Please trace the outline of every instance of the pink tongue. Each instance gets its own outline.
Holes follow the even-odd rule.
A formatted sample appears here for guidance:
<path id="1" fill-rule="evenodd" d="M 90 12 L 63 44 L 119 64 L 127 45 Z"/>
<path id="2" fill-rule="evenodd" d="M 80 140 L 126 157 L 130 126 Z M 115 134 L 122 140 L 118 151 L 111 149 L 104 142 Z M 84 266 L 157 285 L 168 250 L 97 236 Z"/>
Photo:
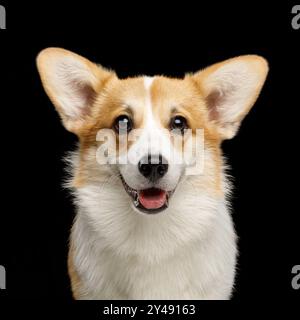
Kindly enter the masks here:
<path id="1" fill-rule="evenodd" d="M 166 191 L 160 190 L 161 189 L 150 188 L 152 189 L 148 189 L 140 191 L 139 196 L 139 200 L 142 205 L 147 209 L 157 209 L 161 207 L 165 204 L 167 199 L 166 195 Z"/>

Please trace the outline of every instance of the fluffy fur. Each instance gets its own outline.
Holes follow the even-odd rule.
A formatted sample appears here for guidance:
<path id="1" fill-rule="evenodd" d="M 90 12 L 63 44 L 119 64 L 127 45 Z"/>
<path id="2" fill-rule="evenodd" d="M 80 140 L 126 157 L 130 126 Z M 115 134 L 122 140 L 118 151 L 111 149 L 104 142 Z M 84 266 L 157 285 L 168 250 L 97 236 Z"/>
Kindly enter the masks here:
<path id="1" fill-rule="evenodd" d="M 234 282 L 237 251 L 236 238 L 227 200 L 230 192 L 230 185 L 225 175 L 224 162 L 220 146 L 223 140 L 233 138 L 242 120 L 254 103 L 264 82 L 268 68 L 265 60 L 257 56 L 241 56 L 215 65 L 183 79 L 172 79 L 164 77 L 145 78 L 140 77 L 121 80 L 112 72 L 104 69 L 73 53 L 62 49 L 52 48 L 42 51 L 38 57 L 37 63 L 44 87 L 59 113 L 66 128 L 79 136 L 79 149 L 69 158 L 71 178 L 67 185 L 72 189 L 77 208 L 77 213 L 71 233 L 69 260 L 69 269 L 74 297 L 78 299 L 229 299 L 232 293 Z M 97 150 L 102 142 L 96 139 L 98 129 L 112 128 L 114 119 L 125 112 L 132 114 L 136 128 L 143 129 L 143 135 L 135 142 L 128 144 L 127 153 L 131 153 L 136 149 L 143 150 L 147 137 L 153 136 L 156 128 L 159 133 L 154 140 L 162 140 L 164 148 L 157 146 L 159 152 L 164 153 L 167 147 L 176 148 L 166 136 L 169 120 L 174 112 L 185 116 L 193 132 L 198 128 L 204 129 L 204 172 L 200 175 L 186 175 L 185 165 L 176 166 L 170 163 L 167 175 L 159 182 L 158 187 L 174 191 L 168 208 L 157 214 L 146 215 L 140 212 L 132 205 L 132 200 L 125 191 L 121 180 L 121 176 L 131 188 L 140 189 L 151 186 L 139 173 L 135 164 L 111 165 L 99 165 L 96 160 Z M 122 150 L 116 157 L 122 157 Z"/>

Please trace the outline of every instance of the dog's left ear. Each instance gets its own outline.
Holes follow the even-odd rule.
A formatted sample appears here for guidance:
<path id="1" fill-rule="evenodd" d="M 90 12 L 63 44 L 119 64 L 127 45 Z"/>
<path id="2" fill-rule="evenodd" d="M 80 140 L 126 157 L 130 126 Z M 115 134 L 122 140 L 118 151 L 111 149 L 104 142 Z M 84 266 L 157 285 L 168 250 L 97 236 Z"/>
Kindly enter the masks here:
<path id="1" fill-rule="evenodd" d="M 202 94 L 204 95 L 210 119 L 216 127 L 222 139 L 230 139 L 235 136 L 242 120 L 249 111 L 255 102 L 265 81 L 268 71 L 268 65 L 265 59 L 259 56 L 253 55 L 246 55 L 230 59 L 220 63 L 215 64 L 191 76 L 200 89 Z"/>

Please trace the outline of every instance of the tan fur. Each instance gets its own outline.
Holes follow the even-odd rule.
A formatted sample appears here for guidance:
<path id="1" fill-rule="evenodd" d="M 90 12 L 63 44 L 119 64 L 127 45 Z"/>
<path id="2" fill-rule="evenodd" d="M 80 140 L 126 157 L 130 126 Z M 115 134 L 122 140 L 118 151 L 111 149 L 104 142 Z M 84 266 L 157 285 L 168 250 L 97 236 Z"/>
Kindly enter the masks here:
<path id="1" fill-rule="evenodd" d="M 57 92 L 53 89 L 53 85 L 52 85 L 47 81 L 49 80 L 48 76 L 52 71 L 52 62 L 61 57 L 71 57 L 78 60 L 82 62 L 91 73 L 91 82 L 92 88 L 97 95 L 104 87 L 107 81 L 111 78 L 115 76 L 114 73 L 107 70 L 93 63 L 86 59 L 81 56 L 64 49 L 58 48 L 48 48 L 40 52 L 37 58 L 37 64 L 38 68 L 44 88 L 47 94 L 56 108 L 69 131 L 73 132 L 78 135 L 82 134 L 81 129 L 84 133 L 86 122 L 82 127 L 82 121 L 80 120 L 72 124 L 71 126 L 67 124 L 69 119 L 65 115 L 57 99 Z"/>
<path id="2" fill-rule="evenodd" d="M 74 299 L 78 299 L 80 296 L 80 289 L 82 286 L 80 279 L 80 278 L 74 267 L 73 260 L 73 250 L 72 245 L 70 245 L 68 257 L 68 271 L 70 279 L 71 287 L 72 294 Z"/>
<path id="3" fill-rule="evenodd" d="M 155 117 L 162 127 L 168 129 L 171 116 L 181 115 L 186 117 L 194 135 L 197 128 L 203 128 L 205 133 L 205 144 L 213 151 L 216 164 L 216 173 L 219 177 L 215 186 L 216 192 L 220 192 L 221 188 L 221 184 L 219 172 L 222 164 L 219 147 L 222 140 L 214 127 L 209 124 L 204 97 L 201 92 L 196 90 L 193 81 L 186 79 L 185 83 L 181 80 L 162 77 L 156 77 L 151 88 L 151 97 L 153 104 L 153 112 Z M 144 102 L 145 90 L 142 77 L 132 79 L 120 80 L 112 77 L 107 83 L 105 89 L 106 95 L 104 99 L 100 91 L 99 96 L 92 108 L 93 114 L 77 133 L 80 140 L 80 152 L 81 162 L 76 176 L 75 186 L 78 187 L 84 185 L 85 177 L 84 162 L 85 154 L 91 147 L 97 145 L 95 137 L 99 130 L 105 128 L 111 128 L 115 119 L 120 115 L 127 114 L 133 116 L 135 129 L 143 128 L 146 119 Z M 128 148 L 130 148 L 132 142 L 128 142 Z M 176 108 L 177 112 L 171 112 Z"/>
<path id="4" fill-rule="evenodd" d="M 217 63 L 202 70 L 193 75 L 187 75 L 185 79 L 190 79 L 195 85 L 198 89 L 201 95 L 205 99 L 207 99 L 211 87 L 210 85 L 206 86 L 205 80 L 212 74 L 220 68 L 234 62 L 244 62 L 249 64 L 254 72 L 256 72 L 259 76 L 256 85 L 255 93 L 250 96 L 248 100 L 244 100 L 244 104 L 245 106 L 235 120 L 237 122 L 241 122 L 248 113 L 257 99 L 260 92 L 267 76 L 269 67 L 267 61 L 263 57 L 256 55 L 244 55 L 237 57 L 233 58 Z M 223 139 L 222 134 L 219 138 Z"/>

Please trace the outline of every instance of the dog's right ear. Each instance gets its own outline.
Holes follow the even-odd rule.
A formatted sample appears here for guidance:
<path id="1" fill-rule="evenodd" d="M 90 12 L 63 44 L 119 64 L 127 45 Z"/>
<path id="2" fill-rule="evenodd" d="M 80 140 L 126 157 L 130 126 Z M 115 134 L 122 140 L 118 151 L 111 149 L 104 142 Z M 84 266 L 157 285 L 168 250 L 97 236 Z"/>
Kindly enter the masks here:
<path id="1" fill-rule="evenodd" d="M 39 53 L 37 60 L 37 67 L 45 90 L 61 117 L 64 125 L 66 129 L 76 134 L 78 134 L 89 116 L 96 96 L 101 90 L 108 79 L 115 74 L 103 68 L 76 54 L 66 50 L 58 48 L 47 48 Z"/>

